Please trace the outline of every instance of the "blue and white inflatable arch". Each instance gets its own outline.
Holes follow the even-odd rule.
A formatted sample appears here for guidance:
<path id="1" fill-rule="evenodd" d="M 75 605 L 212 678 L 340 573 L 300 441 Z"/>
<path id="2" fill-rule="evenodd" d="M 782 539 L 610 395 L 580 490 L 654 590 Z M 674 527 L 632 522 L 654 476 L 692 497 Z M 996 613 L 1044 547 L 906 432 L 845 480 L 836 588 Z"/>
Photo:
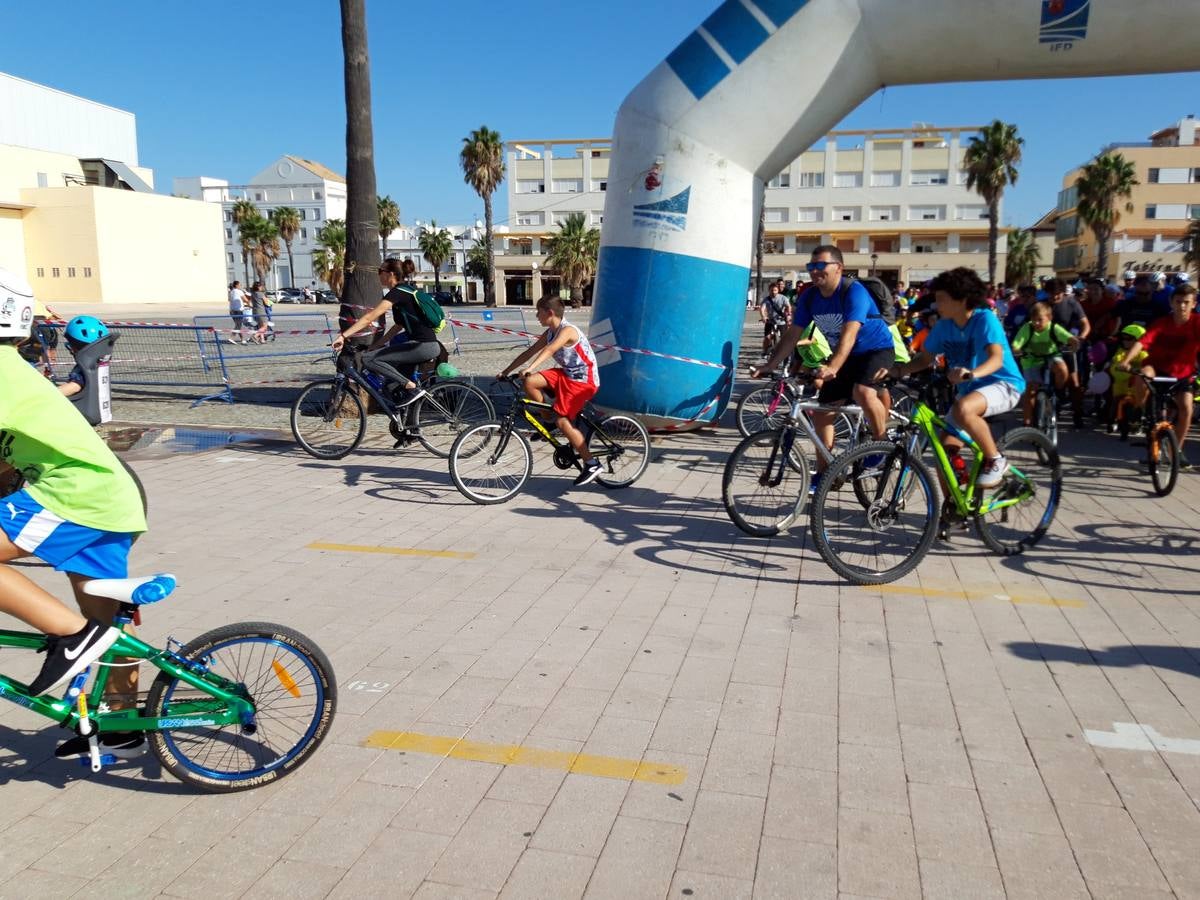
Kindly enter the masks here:
<path id="1" fill-rule="evenodd" d="M 598 343 L 649 350 L 664 356 L 600 350 L 601 386 L 598 405 L 635 414 L 654 427 L 715 420 L 728 402 L 740 339 L 761 187 L 880 86 L 912 83 L 1066 77 L 1190 70 L 1200 15 L 1197 0 L 1119 0 L 726 0 L 625 98 L 616 121 L 590 336 Z M 710 365 L 682 362 L 666 356 L 695 358 Z"/>

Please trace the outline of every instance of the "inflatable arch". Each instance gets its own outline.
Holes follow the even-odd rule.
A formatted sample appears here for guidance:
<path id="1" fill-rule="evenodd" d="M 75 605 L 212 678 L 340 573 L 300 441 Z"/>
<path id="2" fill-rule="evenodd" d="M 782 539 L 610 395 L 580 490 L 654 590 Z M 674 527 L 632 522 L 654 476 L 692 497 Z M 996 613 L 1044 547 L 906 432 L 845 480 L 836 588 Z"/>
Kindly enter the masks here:
<path id="1" fill-rule="evenodd" d="M 770 179 L 879 87 L 902 84 L 1149 73 L 1192 70 L 1200 3 L 1171 0 L 726 0 L 624 99 L 616 120 L 590 336 L 598 343 L 649 350 L 656 356 L 613 349 L 599 351 L 601 386 L 597 401 L 603 408 L 634 413 L 654 427 L 715 420 L 728 402 L 741 334 L 750 263 L 764 179 Z M 768 84 L 778 87 L 768 105 L 757 98 Z M 1138 50 L 1134 39 L 1154 44 Z"/>

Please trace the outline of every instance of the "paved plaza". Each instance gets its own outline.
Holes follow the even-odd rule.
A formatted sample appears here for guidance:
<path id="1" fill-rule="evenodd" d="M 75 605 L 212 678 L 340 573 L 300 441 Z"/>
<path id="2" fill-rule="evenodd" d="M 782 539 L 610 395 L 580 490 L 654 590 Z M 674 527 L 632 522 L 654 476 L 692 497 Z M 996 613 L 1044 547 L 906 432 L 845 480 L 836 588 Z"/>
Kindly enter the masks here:
<path id="1" fill-rule="evenodd" d="M 1200 897 L 1200 475 L 1185 474 L 1172 497 L 1155 499 L 1133 449 L 1101 434 L 1065 434 L 1066 500 L 1047 540 L 1027 556 L 1001 560 L 969 534 L 935 550 L 910 578 L 876 589 L 836 581 L 800 532 L 769 541 L 741 536 L 720 505 L 721 468 L 736 436 L 727 428 L 654 439 L 654 462 L 639 484 L 622 491 L 573 487 L 540 444 L 529 491 L 501 507 L 476 507 L 454 491 L 443 462 L 416 448 L 398 454 L 379 441 L 336 464 L 312 460 L 287 442 L 246 443 L 200 453 L 130 456 L 149 493 L 151 531 L 133 550 L 137 572 L 172 571 L 182 580 L 177 595 L 147 612 L 143 634 L 154 643 L 240 620 L 278 621 L 306 632 L 330 654 L 341 704 L 328 740 L 309 763 L 277 785 L 229 796 L 194 795 L 161 771 L 151 754 L 95 777 L 50 757 L 63 733 L 14 705 L 0 707 L 0 896 L 513 898 Z M 27 678 L 41 658 L 13 649 L 2 654 L 6 673 Z M 23 569 L 64 597 L 66 579 L 40 566 Z"/>

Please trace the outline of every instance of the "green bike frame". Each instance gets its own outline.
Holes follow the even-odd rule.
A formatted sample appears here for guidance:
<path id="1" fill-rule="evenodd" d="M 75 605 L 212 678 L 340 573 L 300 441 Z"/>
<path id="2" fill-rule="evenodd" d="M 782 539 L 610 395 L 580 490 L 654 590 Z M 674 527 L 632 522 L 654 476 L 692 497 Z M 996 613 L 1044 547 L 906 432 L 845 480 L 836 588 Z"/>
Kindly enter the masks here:
<path id="1" fill-rule="evenodd" d="M 99 732 L 118 731 L 153 731 L 194 727 L 214 727 L 233 724 L 246 724 L 254 720 L 255 707 L 244 687 L 207 670 L 202 666 L 169 651 L 156 649 L 124 631 L 101 659 L 91 691 L 87 695 L 88 718 L 95 724 Z M 109 676 L 108 664 L 122 657 L 150 662 L 159 669 L 205 693 L 208 697 L 172 702 L 169 717 L 143 716 L 139 709 L 99 711 Z M 27 685 L 0 674 L 0 697 L 73 729 L 79 724 L 80 714 L 76 701 L 30 695 Z M 45 649 L 46 636 L 34 633 L 0 630 L 0 646 L 32 650 Z"/>

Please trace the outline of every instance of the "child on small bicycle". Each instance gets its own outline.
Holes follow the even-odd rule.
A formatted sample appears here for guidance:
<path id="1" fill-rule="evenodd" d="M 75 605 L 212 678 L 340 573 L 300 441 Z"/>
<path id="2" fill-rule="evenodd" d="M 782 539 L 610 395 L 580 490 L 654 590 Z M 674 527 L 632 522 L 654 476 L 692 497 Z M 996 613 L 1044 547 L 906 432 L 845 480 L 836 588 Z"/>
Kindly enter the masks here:
<path id="1" fill-rule="evenodd" d="M 949 381 L 957 386 L 957 397 L 946 423 L 961 430 L 974 439 L 984 456 L 984 462 L 976 480 L 977 487 L 988 488 L 999 486 L 1008 467 L 1007 461 L 999 452 L 986 418 L 1009 411 L 1017 405 L 1025 384 L 1011 352 L 1001 323 L 987 306 L 985 285 L 973 270 L 961 266 L 939 274 L 931 283 L 939 316 L 920 352 L 909 362 L 878 373 L 878 379 L 885 376 L 900 377 L 929 368 L 940 353 L 945 355 Z M 951 457 L 959 452 L 964 443 L 951 432 L 942 438 Z"/>
<path id="2" fill-rule="evenodd" d="M 75 316 L 66 326 L 64 333 L 68 347 L 73 357 L 85 347 L 109 335 L 109 329 L 98 319 L 89 315 Z M 58 385 L 58 389 L 64 396 L 71 397 L 84 390 L 86 383 L 86 376 L 82 368 L 77 364 L 72 368 L 65 381 Z"/>
<path id="3" fill-rule="evenodd" d="M 0 498 L 0 609 L 47 635 L 46 660 L 29 687 L 31 694 L 42 694 L 69 680 L 103 655 L 118 637 L 119 631 L 110 625 L 118 603 L 86 594 L 88 579 L 127 577 L 127 556 L 135 534 L 146 530 L 143 508 L 135 483 L 103 441 L 59 391 L 20 357 L 15 346 L 29 336 L 34 306 L 32 290 L 25 279 L 0 268 L 0 438 L 0 461 L 21 473 L 25 487 Z M 34 555 L 68 575 L 83 614 L 75 613 L 7 562 Z M 145 745 L 143 736 L 105 734 L 104 753 L 116 752 L 115 741 Z"/>
<path id="4" fill-rule="evenodd" d="M 1135 358 L 1130 359 L 1129 351 L 1145 334 L 1147 328 L 1138 324 L 1130 324 L 1121 329 L 1117 336 L 1118 344 L 1109 361 L 1108 372 L 1111 383 L 1111 411 L 1107 431 L 1112 434 L 1117 428 L 1117 419 L 1123 402 L 1128 397 L 1130 408 L 1124 412 L 1125 420 L 1130 423 L 1132 430 L 1140 429 L 1139 420 L 1142 412 L 1134 400 L 1133 387 L 1133 375 L 1140 370 L 1149 354 L 1142 349 Z M 1124 369 L 1121 365 L 1127 358 L 1131 361 L 1128 369 Z"/>
<path id="5" fill-rule="evenodd" d="M 1053 381 L 1055 390 L 1061 392 L 1066 386 L 1069 375 L 1067 364 L 1062 355 L 1063 351 L 1072 352 L 1078 348 L 1079 340 L 1067 330 L 1053 321 L 1051 308 L 1048 303 L 1039 301 L 1032 306 L 1028 319 L 1018 330 L 1010 343 L 1014 357 L 1020 360 L 1021 369 L 1027 385 L 1022 400 L 1023 424 L 1030 427 L 1033 423 L 1035 400 L 1041 384 L 1041 374 L 1043 367 L 1047 368 Z"/>
<path id="6" fill-rule="evenodd" d="M 537 321 L 548 330 L 498 374 L 498 379 L 505 379 L 511 371 L 518 370 L 524 380 L 524 390 L 534 402 L 544 402 L 544 390 L 553 393 L 553 411 L 556 415 L 556 425 L 565 436 L 583 464 L 581 472 L 574 483 L 580 485 L 591 483 L 602 473 L 602 465 L 588 452 L 585 436 L 574 426 L 574 420 L 598 390 L 599 380 L 594 354 L 587 337 L 582 331 L 564 318 L 564 306 L 557 297 L 542 297 L 536 304 Z M 558 365 L 554 368 L 535 373 L 538 366 L 552 358 Z"/>

